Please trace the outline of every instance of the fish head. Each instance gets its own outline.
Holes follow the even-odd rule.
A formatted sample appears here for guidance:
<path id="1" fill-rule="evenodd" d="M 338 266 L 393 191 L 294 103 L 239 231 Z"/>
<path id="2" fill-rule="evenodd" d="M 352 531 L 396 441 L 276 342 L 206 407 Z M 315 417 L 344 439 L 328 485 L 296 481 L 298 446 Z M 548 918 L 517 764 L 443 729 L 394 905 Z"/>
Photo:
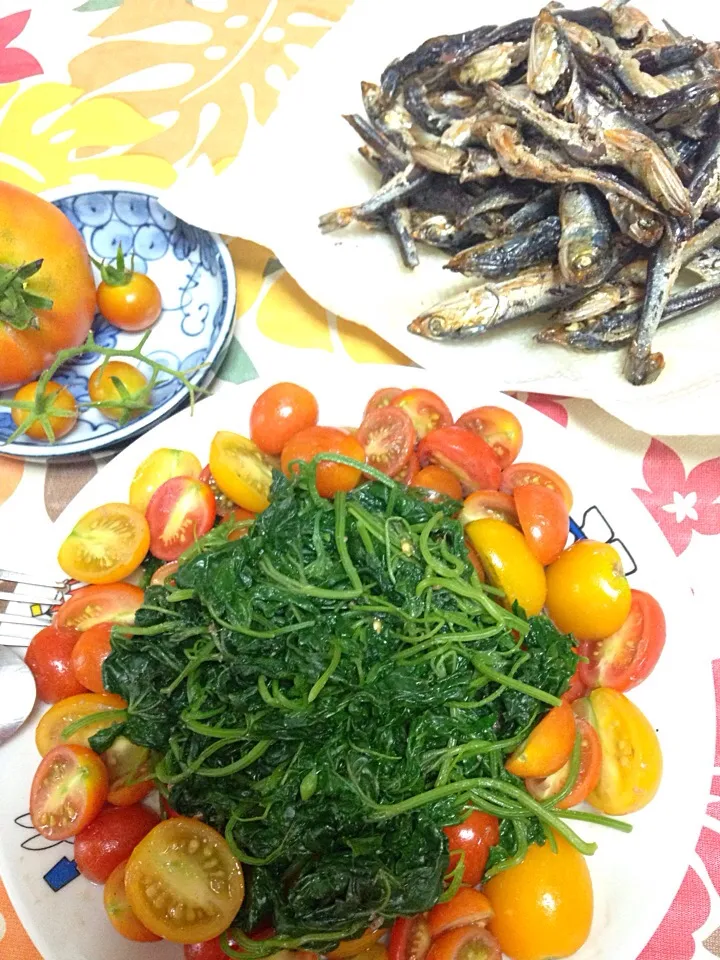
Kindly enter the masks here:
<path id="1" fill-rule="evenodd" d="M 527 84 L 535 93 L 544 95 L 553 90 L 570 65 L 570 49 L 560 24 L 546 7 L 540 13 L 535 21 L 531 35 L 528 57 Z"/>
<path id="2" fill-rule="evenodd" d="M 472 289 L 447 300 L 415 318 L 408 326 L 409 332 L 433 340 L 458 339 L 482 333 L 493 325 L 497 317 L 500 304 L 500 298 L 490 285 L 483 285 Z"/>

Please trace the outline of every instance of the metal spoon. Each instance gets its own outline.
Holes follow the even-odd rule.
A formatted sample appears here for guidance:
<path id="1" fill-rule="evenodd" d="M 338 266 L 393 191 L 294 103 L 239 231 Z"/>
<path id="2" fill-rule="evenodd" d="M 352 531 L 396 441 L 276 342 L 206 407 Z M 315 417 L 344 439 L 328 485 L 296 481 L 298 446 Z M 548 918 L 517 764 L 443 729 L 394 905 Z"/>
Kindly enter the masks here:
<path id="1" fill-rule="evenodd" d="M 21 658 L 6 646 L 0 645 L 0 745 L 8 740 L 21 726 L 32 711 L 36 698 L 35 680 L 30 670 Z"/>

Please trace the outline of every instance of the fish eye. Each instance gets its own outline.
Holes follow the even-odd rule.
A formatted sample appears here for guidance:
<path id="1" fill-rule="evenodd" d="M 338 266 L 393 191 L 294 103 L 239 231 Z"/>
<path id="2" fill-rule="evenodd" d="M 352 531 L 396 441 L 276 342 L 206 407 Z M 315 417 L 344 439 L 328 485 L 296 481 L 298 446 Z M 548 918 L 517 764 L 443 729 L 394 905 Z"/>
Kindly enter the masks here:
<path id="1" fill-rule="evenodd" d="M 442 334 L 444 331 L 444 324 L 440 316 L 434 315 L 428 320 L 428 329 L 431 334 L 436 336 Z"/>

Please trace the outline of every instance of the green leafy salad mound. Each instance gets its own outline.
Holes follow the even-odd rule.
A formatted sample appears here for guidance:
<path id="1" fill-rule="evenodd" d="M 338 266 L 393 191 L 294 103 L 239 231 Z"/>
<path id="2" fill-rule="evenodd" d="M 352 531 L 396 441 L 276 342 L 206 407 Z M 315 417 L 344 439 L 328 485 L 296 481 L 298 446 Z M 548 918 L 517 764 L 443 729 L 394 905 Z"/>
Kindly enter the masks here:
<path id="1" fill-rule="evenodd" d="M 100 734 L 106 743 L 119 733 L 161 754 L 155 778 L 178 812 L 201 817 L 225 834 L 235 854 L 248 868 L 249 890 L 237 923 L 245 932 L 265 921 L 277 932 L 269 941 L 240 940 L 257 955 L 303 945 L 322 949 L 391 918 L 427 910 L 460 885 L 462 864 L 450 874 L 448 843 L 442 827 L 462 821 L 474 807 L 501 818 L 500 842 L 491 852 L 488 875 L 522 858 L 528 846 L 559 830 L 584 852 L 593 852 L 566 824 L 567 813 L 533 800 L 519 780 L 504 771 L 504 760 L 567 688 L 577 662 L 570 637 L 559 634 L 549 619 L 503 608 L 494 589 L 481 583 L 468 559 L 456 501 L 428 502 L 422 494 L 372 472 L 373 480 L 328 501 L 314 488 L 315 464 L 309 464 L 291 481 L 276 473 L 269 508 L 257 518 L 247 535 L 230 543 L 219 527 L 198 543 L 182 561 L 173 585 L 150 587 L 133 627 L 116 628 L 104 672 L 107 688 L 129 701 L 127 720 Z"/>

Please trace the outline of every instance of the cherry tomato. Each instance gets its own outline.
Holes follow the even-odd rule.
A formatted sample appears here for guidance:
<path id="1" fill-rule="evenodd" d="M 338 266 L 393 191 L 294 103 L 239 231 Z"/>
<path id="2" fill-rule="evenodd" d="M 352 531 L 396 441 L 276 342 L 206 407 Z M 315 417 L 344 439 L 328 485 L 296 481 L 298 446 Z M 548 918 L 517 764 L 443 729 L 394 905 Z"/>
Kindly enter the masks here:
<path id="1" fill-rule="evenodd" d="M 60 841 L 77 835 L 97 817 L 106 799 L 108 790 L 108 775 L 102 760 L 89 748 L 71 744 L 56 746 L 43 758 L 32 782 L 30 804 L 31 821 L 36 830 L 47 840 Z"/>
<path id="2" fill-rule="evenodd" d="M 112 283 L 102 279 L 97 289 L 98 307 L 101 314 L 114 326 L 124 331 L 137 332 L 145 330 L 157 321 L 162 311 L 162 301 L 160 292 L 154 281 L 145 274 L 129 270 L 127 280 L 123 283 Z"/>
<path id="3" fill-rule="evenodd" d="M 569 514 L 562 496 L 554 490 L 540 485 L 527 484 L 516 487 L 514 491 L 514 499 L 520 526 L 532 552 L 544 567 L 559 557 L 566 545 L 569 533 Z"/>
<path id="4" fill-rule="evenodd" d="M 49 440 L 58 439 L 69 433 L 75 426 L 78 416 L 77 402 L 72 394 L 67 388 L 56 382 L 51 380 L 46 385 L 42 393 L 43 404 L 49 420 L 50 435 L 41 421 L 36 421 L 26 430 L 24 435 L 35 440 Z M 17 391 L 13 399 L 27 403 L 35 403 L 39 386 L 38 380 L 23 386 Z M 31 410 L 13 407 L 10 411 L 12 419 L 16 426 L 21 426 L 33 415 Z"/>
<path id="5" fill-rule="evenodd" d="M 472 566 L 480 582 L 486 582 L 487 578 L 480 559 L 476 551 L 469 538 L 465 537 L 464 540 L 468 555 L 468 559 Z"/>
<path id="6" fill-rule="evenodd" d="M 187 944 L 184 945 L 184 960 L 227 960 L 228 956 L 221 947 L 219 936 L 210 940 Z"/>
<path id="7" fill-rule="evenodd" d="M 295 460 L 310 462 L 316 454 L 323 452 L 339 453 L 361 462 L 365 461 L 365 451 L 356 438 L 336 428 L 318 426 L 309 428 L 295 435 L 283 449 L 281 461 L 284 473 L 289 476 L 290 465 Z M 316 483 L 318 491 L 322 496 L 331 497 L 340 490 L 348 491 L 354 488 L 361 478 L 361 470 L 347 465 L 326 461 L 318 464 L 316 474 Z"/>
<path id="8" fill-rule="evenodd" d="M 522 427 L 516 416 L 509 411 L 495 406 L 482 406 L 466 412 L 456 421 L 458 426 L 468 429 L 482 437 L 490 446 L 497 455 L 503 470 L 509 466 L 516 458 L 522 445 L 523 437 Z"/>
<path id="9" fill-rule="evenodd" d="M 491 448 L 478 436 L 458 426 L 445 426 L 428 433 L 420 443 L 417 452 L 421 466 L 435 463 L 448 469 L 459 479 L 466 494 L 481 489 L 498 489 L 501 473 L 499 462 Z"/>
<path id="10" fill-rule="evenodd" d="M 110 360 L 94 370 L 89 379 L 88 388 L 90 399 L 95 403 L 109 404 L 99 407 L 101 414 L 115 421 L 121 419 L 129 409 L 131 419 L 141 415 L 146 411 L 142 406 L 131 408 L 122 405 L 118 406 L 111 405 L 113 401 L 123 400 L 140 401 L 147 404 L 150 396 L 147 379 L 139 369 L 123 361 Z"/>
<path id="11" fill-rule="evenodd" d="M 387 406 L 369 411 L 363 420 L 357 434 L 357 439 L 364 449 L 367 463 L 391 476 L 395 476 L 407 463 L 414 450 L 415 442 L 415 433 L 412 422 L 407 414 L 397 407 Z"/>
<path id="12" fill-rule="evenodd" d="M 150 552 L 158 558 L 167 561 L 177 560 L 193 543 L 212 529 L 216 516 L 216 501 L 212 490 L 205 482 L 189 477 L 176 477 L 164 482 L 152 495 L 146 511 L 146 517 L 150 530 Z"/>
<path id="13" fill-rule="evenodd" d="M 143 923 L 156 934 L 174 942 L 191 943 L 216 937 L 230 926 L 242 903 L 244 895 L 244 883 L 242 870 L 224 838 L 211 827 L 196 819 L 177 817 L 161 822 L 137 845 L 130 858 L 126 873 L 126 890 L 132 909 Z M 167 849 L 173 849 L 172 862 L 168 862 Z"/>
<path id="14" fill-rule="evenodd" d="M 399 483 L 410 486 L 420 469 L 419 461 L 415 453 L 413 452 L 405 466 L 395 475 L 394 479 Z"/>
<path id="15" fill-rule="evenodd" d="M 199 479 L 208 484 L 212 489 L 216 499 L 216 507 L 218 516 L 223 518 L 233 511 L 236 507 L 235 503 L 221 491 L 211 472 L 209 464 L 202 469 Z"/>
<path id="16" fill-rule="evenodd" d="M 576 542 L 561 554 L 547 569 L 547 612 L 560 631 L 571 633 L 579 640 L 602 640 L 619 630 L 629 615 L 632 600 L 629 584 L 623 573 L 620 557 L 611 545 L 584 539 Z"/>
<path id="17" fill-rule="evenodd" d="M 148 456 L 136 470 L 129 491 L 129 504 L 144 514 L 153 494 L 164 482 L 175 477 L 185 477 L 200 478 L 202 469 L 200 462 L 195 455 L 187 451 L 168 448 L 160 448 Z"/>
<path id="18" fill-rule="evenodd" d="M 99 811 L 95 819 L 78 834 L 75 841 L 75 858 L 76 864 L 81 873 L 93 882 L 104 883 L 116 867 L 128 858 L 139 843 L 160 821 L 156 813 L 145 806 L 137 805 L 123 807 L 109 806 Z"/>
<path id="19" fill-rule="evenodd" d="M 479 490 L 472 493 L 465 499 L 463 508 L 460 517 L 462 523 L 466 524 L 474 520 L 490 518 L 500 520 L 515 526 L 519 524 L 514 499 L 509 495 L 496 490 Z"/>
<path id="20" fill-rule="evenodd" d="M 95 584 L 114 583 L 125 578 L 135 571 L 147 554 L 150 541 L 149 528 L 144 516 L 132 507 L 121 503 L 111 503 L 92 510 L 82 516 L 61 546 L 58 556 L 59 565 L 67 575 L 75 579 Z"/>
<path id="21" fill-rule="evenodd" d="M 602 641 L 582 642 L 579 653 L 588 660 L 579 664 L 579 677 L 587 688 L 608 687 L 623 692 L 636 686 L 648 677 L 655 667 L 664 647 L 666 635 L 665 617 L 659 604 L 650 594 L 633 589 L 630 613 L 620 629 Z"/>
<path id="22" fill-rule="evenodd" d="M 238 507 L 232 510 L 223 517 L 223 521 L 232 520 L 237 521 L 256 520 L 256 514 Z M 227 537 L 228 541 L 233 542 L 250 533 L 251 526 L 244 526 L 236 529 L 230 532 Z"/>
<path id="23" fill-rule="evenodd" d="M 602 756 L 600 776 L 597 785 L 588 798 L 588 802 L 607 815 L 620 816 L 642 809 L 653 799 L 659 787 L 662 775 L 662 753 L 655 730 L 640 709 L 622 693 L 608 688 L 600 688 L 590 692 L 588 716 L 598 732 L 601 744 Z M 586 703 L 578 700 L 576 708 L 581 716 Z"/>
<path id="24" fill-rule="evenodd" d="M 122 624 L 130 624 L 134 622 L 135 612 L 143 604 L 144 594 L 140 587 L 126 583 L 118 583 L 113 585 L 103 586 L 87 586 L 74 591 L 70 596 L 54 613 L 53 622 L 60 627 L 69 627 L 82 632 L 100 623 L 107 622 Z"/>
<path id="25" fill-rule="evenodd" d="M 73 744 L 89 747 L 89 739 L 96 733 L 125 718 L 127 705 L 124 699 L 114 694 L 106 693 L 82 693 L 64 699 L 55 704 L 39 719 L 35 734 L 35 740 L 38 751 L 43 757 L 56 746 L 64 744 Z M 74 731 L 63 736 L 71 725 L 78 726 Z M 79 723 L 87 718 L 93 718 L 87 723 Z"/>
<path id="26" fill-rule="evenodd" d="M 72 650 L 71 661 L 72 670 L 79 684 L 85 689 L 101 694 L 105 689 L 102 677 L 102 665 L 104 661 L 111 652 L 110 637 L 113 624 L 103 623 L 95 626 L 80 634 Z"/>
<path id="27" fill-rule="evenodd" d="M 126 859 L 113 870 L 104 886 L 103 895 L 103 901 L 108 918 L 115 929 L 119 934 L 129 940 L 137 942 L 157 942 L 160 938 L 147 929 L 137 918 L 130 907 L 125 890 L 125 873 L 127 862 Z"/>
<path id="28" fill-rule="evenodd" d="M 575 718 L 571 706 L 564 702 L 559 706 L 553 707 L 534 728 L 525 742 L 518 747 L 506 762 L 505 769 L 516 776 L 526 778 L 546 777 L 558 771 L 569 760 L 575 741 Z"/>
<path id="29" fill-rule="evenodd" d="M 26 652 L 25 661 L 34 676 L 38 697 L 48 703 L 55 703 L 67 697 L 81 693 L 87 688 L 75 675 L 72 668 L 72 653 L 79 636 L 78 631 L 52 624 L 41 630 L 32 638 Z"/>
<path id="30" fill-rule="evenodd" d="M 381 409 L 391 404 L 393 400 L 400 396 L 403 392 L 400 388 L 394 387 L 379 388 L 370 398 L 366 406 L 364 413 L 364 418 L 371 411 L 375 409 Z"/>
<path id="31" fill-rule="evenodd" d="M 161 565 L 153 574 L 150 581 L 150 586 L 163 585 L 168 581 L 172 584 L 174 576 L 177 572 L 179 565 L 179 561 L 172 561 Z"/>
<path id="32" fill-rule="evenodd" d="M 462 488 L 460 482 L 455 475 L 443 467 L 431 465 L 420 469 L 409 486 L 424 488 L 457 500 L 462 500 Z"/>
<path id="33" fill-rule="evenodd" d="M 581 677 L 581 672 L 582 662 L 578 662 L 575 672 L 570 680 L 567 691 L 560 698 L 569 703 L 573 703 L 576 700 L 586 695 L 587 689 Z M 578 653 L 578 648 L 574 646 L 573 652 Z"/>
<path id="34" fill-rule="evenodd" d="M 124 736 L 118 736 L 107 750 L 101 756 L 108 770 L 109 782 L 108 803 L 117 806 L 130 806 L 140 802 L 155 786 L 150 778 L 153 758 L 149 749 L 132 742 Z"/>
<path id="35" fill-rule="evenodd" d="M 455 928 L 441 935 L 432 943 L 427 960 L 477 960 L 502 960 L 500 948 L 494 936 L 482 926 L 475 924 Z"/>
<path id="36" fill-rule="evenodd" d="M 420 388 L 413 388 L 403 391 L 392 399 L 391 404 L 405 411 L 412 421 L 418 440 L 422 440 L 428 433 L 441 427 L 449 426 L 453 421 L 452 415 L 448 407 L 440 397 L 431 391 Z"/>
<path id="37" fill-rule="evenodd" d="M 318 403 L 313 394 L 305 388 L 292 383 L 282 382 L 272 386 L 262 393 L 254 403 L 250 416 L 250 435 L 254 443 L 267 454 L 279 455 L 290 438 L 300 431 L 317 424 L 318 416 Z"/>
<path id="38" fill-rule="evenodd" d="M 500 488 L 504 493 L 513 494 L 516 487 L 530 484 L 548 487 L 561 495 L 565 502 L 568 512 L 572 509 L 573 500 L 571 491 L 565 480 L 548 467 L 532 463 L 514 463 L 503 471 Z"/>
<path id="39" fill-rule="evenodd" d="M 359 937 L 349 940 L 343 941 L 333 950 L 328 952 L 326 956 L 332 960 L 347 960 L 347 958 L 355 957 L 363 953 L 375 943 L 386 932 L 382 929 L 375 930 L 369 929 Z"/>
<path id="40" fill-rule="evenodd" d="M 503 590 L 509 608 L 516 600 L 528 616 L 539 614 L 544 605 L 546 596 L 546 579 L 543 567 L 531 552 L 522 534 L 514 527 L 500 520 L 488 518 L 473 521 L 466 525 L 465 532 L 476 550 L 490 582 Z"/>
<path id="41" fill-rule="evenodd" d="M 240 435 L 227 431 L 218 431 L 212 441 L 210 451 L 210 470 L 219 489 L 234 503 L 257 514 L 269 505 L 268 497 L 272 478 L 272 463 L 252 441 Z"/>
<path id="42" fill-rule="evenodd" d="M 417 915 L 412 917 L 399 917 L 395 920 L 391 929 L 388 947 L 389 960 L 425 960 L 431 945 L 431 940 L 428 923 L 423 915 Z"/>
<path id="43" fill-rule="evenodd" d="M 479 884 L 483 877 L 491 848 L 499 842 L 499 820 L 495 817 L 480 810 L 474 810 L 459 824 L 442 828 L 448 839 L 449 859 L 449 871 L 455 870 L 460 858 L 460 854 L 464 854 L 463 883 L 472 886 Z"/>
<path id="44" fill-rule="evenodd" d="M 495 935 L 503 952 L 515 960 L 549 960 L 573 955 L 589 937 L 593 914 L 593 894 L 589 870 L 584 857 L 561 835 L 555 834 L 557 854 L 547 841 L 543 846 L 531 845 L 520 863 L 499 873 L 488 881 L 484 889 L 494 909 L 494 917 L 490 920 L 489 929 Z"/>
<path id="45" fill-rule="evenodd" d="M 600 774 L 602 752 L 598 734 L 590 723 L 581 717 L 576 717 L 576 732 L 581 738 L 580 768 L 574 785 L 567 797 L 556 804 L 559 809 L 569 809 L 586 800 L 597 784 Z M 570 760 L 555 773 L 543 778 L 530 778 L 525 781 L 526 787 L 532 796 L 541 801 L 546 801 L 557 795 L 565 787 L 570 769 Z"/>
<path id="46" fill-rule="evenodd" d="M 492 908 L 490 902 L 484 894 L 472 887 L 461 887 L 452 899 L 446 902 L 440 902 L 431 909 L 428 915 L 428 922 L 431 936 L 433 940 L 450 930 L 471 924 L 485 925 L 492 915 Z"/>

